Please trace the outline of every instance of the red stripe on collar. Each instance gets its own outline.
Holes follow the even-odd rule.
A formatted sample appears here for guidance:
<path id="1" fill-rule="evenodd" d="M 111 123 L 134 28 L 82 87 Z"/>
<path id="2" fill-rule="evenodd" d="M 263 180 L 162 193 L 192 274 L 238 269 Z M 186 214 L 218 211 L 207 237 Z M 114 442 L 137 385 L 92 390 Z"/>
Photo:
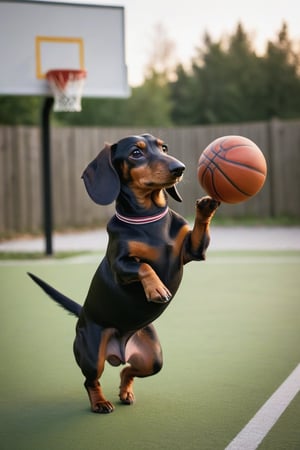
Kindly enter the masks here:
<path id="1" fill-rule="evenodd" d="M 166 216 L 169 210 L 168 206 L 162 213 L 153 216 L 135 217 L 130 217 L 124 216 L 120 214 L 116 211 L 115 216 L 121 221 L 129 224 L 140 225 L 152 223 L 157 221 L 161 219 Z"/>

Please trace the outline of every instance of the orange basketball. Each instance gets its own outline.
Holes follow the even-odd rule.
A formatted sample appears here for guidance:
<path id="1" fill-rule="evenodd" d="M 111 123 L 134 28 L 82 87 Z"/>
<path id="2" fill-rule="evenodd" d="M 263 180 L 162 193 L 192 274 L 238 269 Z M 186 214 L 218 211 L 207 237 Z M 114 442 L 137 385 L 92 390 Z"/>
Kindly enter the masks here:
<path id="1" fill-rule="evenodd" d="M 265 182 L 267 170 L 266 160 L 263 154 L 256 144 L 249 139 L 242 136 L 236 136 L 223 136 L 213 141 L 201 154 L 198 165 L 198 175 L 199 183 L 210 196 L 222 202 L 233 204 L 246 201 L 259 192 Z"/>

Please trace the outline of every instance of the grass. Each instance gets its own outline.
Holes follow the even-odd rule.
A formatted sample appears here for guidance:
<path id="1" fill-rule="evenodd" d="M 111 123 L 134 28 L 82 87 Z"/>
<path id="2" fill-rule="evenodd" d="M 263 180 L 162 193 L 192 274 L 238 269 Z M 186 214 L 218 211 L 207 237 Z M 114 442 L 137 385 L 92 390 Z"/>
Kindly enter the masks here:
<path id="1" fill-rule="evenodd" d="M 4 263 L 0 266 L 2 313 L 0 349 L 2 357 L 0 398 L 1 448 L 7 450 L 14 448 L 21 450 L 74 450 L 108 448 L 112 450 L 167 450 L 171 449 L 202 450 L 222 450 L 251 418 L 299 362 L 300 308 L 299 296 L 300 288 L 300 252 L 210 252 L 206 263 L 192 263 L 186 266 L 183 283 L 170 307 L 156 322 L 164 353 L 164 369 L 156 376 L 135 381 L 137 403 L 130 407 L 119 405 L 117 397 L 119 381 L 118 368 L 106 367 L 103 383 L 105 394 L 116 406 L 115 413 L 107 416 L 99 416 L 89 412 L 87 397 L 82 385 L 83 379 L 72 354 L 75 320 L 52 302 L 26 275 L 26 271 L 32 271 L 75 300 L 82 302 L 96 267 L 96 263 L 74 264 L 67 260 L 53 260 L 51 264 L 33 261 L 15 261 L 14 265 Z M 299 394 L 260 446 L 260 450 L 300 449 L 300 432 L 299 428 L 300 402 Z"/>

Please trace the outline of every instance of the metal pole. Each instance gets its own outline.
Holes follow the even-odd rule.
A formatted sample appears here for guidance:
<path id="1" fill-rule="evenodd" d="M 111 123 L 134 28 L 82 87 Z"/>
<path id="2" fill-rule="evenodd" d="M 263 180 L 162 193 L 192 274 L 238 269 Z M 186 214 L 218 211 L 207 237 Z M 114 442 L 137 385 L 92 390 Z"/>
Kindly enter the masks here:
<path id="1" fill-rule="evenodd" d="M 43 216 L 44 222 L 45 244 L 45 251 L 46 255 L 53 255 L 52 238 L 52 206 L 51 183 L 51 150 L 50 127 L 50 114 L 54 101 L 53 97 L 45 97 L 42 110 L 42 134 L 41 132 L 42 140 L 42 167 L 43 199 Z"/>

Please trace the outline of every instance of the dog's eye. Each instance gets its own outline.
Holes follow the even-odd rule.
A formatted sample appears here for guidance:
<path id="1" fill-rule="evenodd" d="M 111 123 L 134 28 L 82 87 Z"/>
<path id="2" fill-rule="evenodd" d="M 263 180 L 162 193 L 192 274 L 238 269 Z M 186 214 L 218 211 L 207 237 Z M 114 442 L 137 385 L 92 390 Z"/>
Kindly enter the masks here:
<path id="1" fill-rule="evenodd" d="M 166 144 L 162 144 L 162 151 L 165 153 L 169 152 L 168 151 L 168 146 Z"/>
<path id="2" fill-rule="evenodd" d="M 134 159 L 139 159 L 143 157 L 144 155 L 142 151 L 139 149 L 137 148 L 135 149 L 131 152 L 130 157 Z"/>

